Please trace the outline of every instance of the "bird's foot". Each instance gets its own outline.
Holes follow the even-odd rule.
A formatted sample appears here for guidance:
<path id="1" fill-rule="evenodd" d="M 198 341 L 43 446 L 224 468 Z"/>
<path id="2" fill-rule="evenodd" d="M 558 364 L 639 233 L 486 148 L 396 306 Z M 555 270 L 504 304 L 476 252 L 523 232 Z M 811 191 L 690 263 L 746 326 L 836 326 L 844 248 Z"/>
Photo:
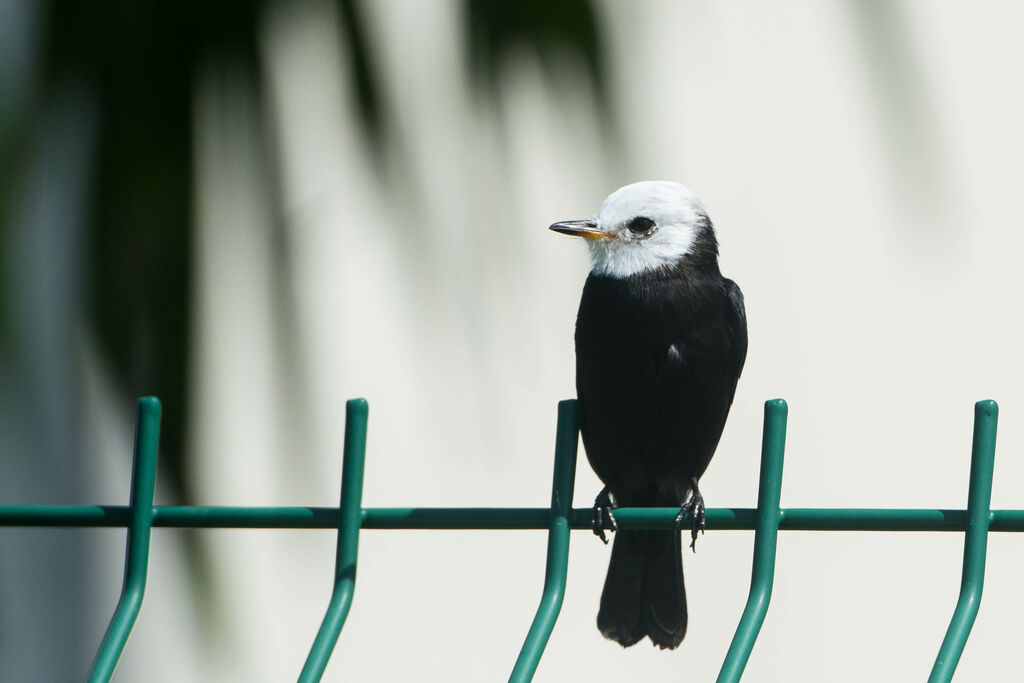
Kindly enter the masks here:
<path id="1" fill-rule="evenodd" d="M 691 496 L 681 507 L 675 519 L 675 526 L 677 530 L 681 530 L 684 518 L 689 514 L 691 523 L 691 542 L 690 547 L 695 553 L 695 545 L 699 533 L 704 534 L 706 520 L 704 499 L 699 490 L 696 477 L 691 477 Z"/>
<path id="2" fill-rule="evenodd" d="M 596 498 L 592 510 L 592 525 L 593 533 L 599 537 L 606 545 L 608 541 L 606 534 L 606 530 L 617 531 L 618 525 L 613 513 L 613 509 L 618 506 L 614 497 L 607 487 L 604 487 Z"/>

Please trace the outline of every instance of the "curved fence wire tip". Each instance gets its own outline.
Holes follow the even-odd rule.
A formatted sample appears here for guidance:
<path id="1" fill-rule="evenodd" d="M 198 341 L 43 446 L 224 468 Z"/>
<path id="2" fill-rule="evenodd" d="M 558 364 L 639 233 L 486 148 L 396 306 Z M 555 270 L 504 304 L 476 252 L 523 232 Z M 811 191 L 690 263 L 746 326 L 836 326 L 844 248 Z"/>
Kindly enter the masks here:
<path id="1" fill-rule="evenodd" d="M 967 512 L 968 520 L 965 536 L 961 587 L 954 613 L 929 677 L 929 683 L 945 683 L 951 681 L 976 618 L 981 602 L 986 560 L 988 534 L 992 518 L 990 507 L 993 476 L 998 407 L 994 400 L 976 402 L 975 412 Z"/>
<path id="2" fill-rule="evenodd" d="M 145 590 L 151 532 L 154 515 L 153 502 L 157 464 L 161 405 L 156 397 L 139 398 L 133 459 L 125 569 L 121 595 L 94 662 L 88 679 L 89 683 L 104 683 L 110 680 L 123 651 L 140 610 Z"/>
<path id="3" fill-rule="evenodd" d="M 747 602 L 718 678 L 718 683 L 735 683 L 740 680 L 766 615 L 772 592 L 778 531 L 782 516 L 780 508 L 781 488 L 788 407 L 783 399 L 776 399 L 765 402 L 760 477 L 751 584 Z"/>
<path id="4" fill-rule="evenodd" d="M 544 587 L 539 607 L 510 677 L 510 683 L 526 683 L 532 679 L 556 622 L 564 599 L 567 576 L 570 530 L 578 440 L 578 416 L 576 400 L 570 399 L 559 402 L 556 441 L 554 476 L 552 494 Z"/>
<path id="5" fill-rule="evenodd" d="M 341 495 L 338 523 L 338 535 L 334 586 L 329 605 L 308 657 L 298 679 L 299 683 L 313 683 L 321 679 L 346 619 L 353 599 L 356 572 L 359 532 L 362 522 L 363 511 L 361 505 L 364 472 L 368 409 L 367 400 L 359 398 L 347 401 Z"/>

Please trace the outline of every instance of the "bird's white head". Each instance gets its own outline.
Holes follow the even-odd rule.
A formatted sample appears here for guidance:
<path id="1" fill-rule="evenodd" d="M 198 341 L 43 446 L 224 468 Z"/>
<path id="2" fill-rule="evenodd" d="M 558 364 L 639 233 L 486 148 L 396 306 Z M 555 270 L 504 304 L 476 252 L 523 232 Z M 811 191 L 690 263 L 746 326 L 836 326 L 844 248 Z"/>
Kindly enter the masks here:
<path id="1" fill-rule="evenodd" d="M 717 246 L 712 225 L 701 201 L 685 186 L 669 181 L 643 181 L 624 186 L 607 197 L 594 219 L 557 222 L 549 227 L 554 231 L 586 238 L 591 251 L 594 274 L 617 278 L 624 278 L 677 264 L 687 255 L 717 260 Z"/>

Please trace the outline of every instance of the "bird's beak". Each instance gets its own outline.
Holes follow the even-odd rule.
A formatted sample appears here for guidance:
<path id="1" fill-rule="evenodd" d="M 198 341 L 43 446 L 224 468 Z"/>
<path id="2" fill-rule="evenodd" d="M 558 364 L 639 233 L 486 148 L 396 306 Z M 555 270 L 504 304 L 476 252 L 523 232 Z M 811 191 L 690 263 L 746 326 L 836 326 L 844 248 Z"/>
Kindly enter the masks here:
<path id="1" fill-rule="evenodd" d="M 583 237 L 589 239 L 605 239 L 610 238 L 614 235 L 603 231 L 598 228 L 596 221 L 592 220 L 570 220 L 557 222 L 551 225 L 549 229 L 561 233 L 573 236 Z"/>

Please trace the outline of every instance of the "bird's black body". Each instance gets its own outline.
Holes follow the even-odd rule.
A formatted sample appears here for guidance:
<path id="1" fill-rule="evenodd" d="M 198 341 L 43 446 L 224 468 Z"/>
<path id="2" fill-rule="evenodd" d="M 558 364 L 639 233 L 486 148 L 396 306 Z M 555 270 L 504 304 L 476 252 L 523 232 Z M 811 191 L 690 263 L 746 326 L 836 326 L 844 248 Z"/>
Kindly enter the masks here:
<path id="1" fill-rule="evenodd" d="M 717 247 L 709 222 L 694 250 L 673 265 L 620 278 L 591 274 L 584 288 L 576 326 L 577 385 L 583 439 L 589 461 L 619 506 L 680 506 L 691 492 L 691 483 L 704 473 L 719 441 L 745 360 L 747 339 L 743 297 L 737 285 L 721 275 L 717 263 Z M 647 636 L 661 648 L 675 648 L 685 635 L 687 621 L 679 531 L 617 531 L 597 624 L 604 635 L 627 647 Z"/>

